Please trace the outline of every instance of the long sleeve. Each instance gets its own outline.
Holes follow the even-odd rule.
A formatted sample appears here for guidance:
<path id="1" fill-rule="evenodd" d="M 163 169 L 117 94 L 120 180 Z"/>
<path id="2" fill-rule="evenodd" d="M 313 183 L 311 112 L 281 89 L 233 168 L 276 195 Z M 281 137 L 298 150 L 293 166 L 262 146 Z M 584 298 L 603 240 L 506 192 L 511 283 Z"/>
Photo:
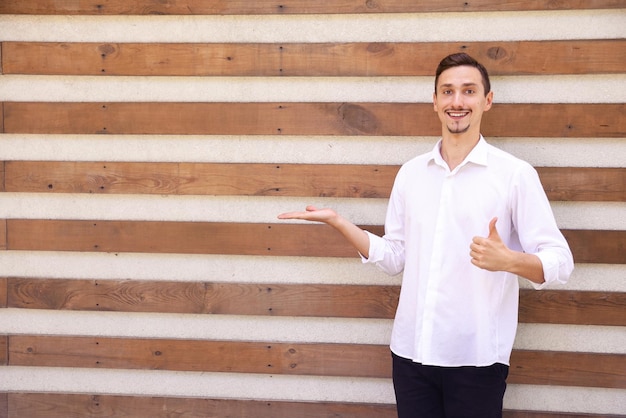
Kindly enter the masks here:
<path id="1" fill-rule="evenodd" d="M 512 189 L 512 198 L 513 206 L 512 214 L 514 228 L 518 234 L 521 250 L 537 255 L 542 263 L 545 283 L 539 284 L 533 283 L 534 289 L 541 289 L 556 283 L 564 284 L 569 278 L 574 268 L 574 263 L 572 254 L 568 244 L 557 225 L 549 202 L 538 177 L 536 170 L 529 165 L 522 165 L 516 179 L 516 183 Z"/>

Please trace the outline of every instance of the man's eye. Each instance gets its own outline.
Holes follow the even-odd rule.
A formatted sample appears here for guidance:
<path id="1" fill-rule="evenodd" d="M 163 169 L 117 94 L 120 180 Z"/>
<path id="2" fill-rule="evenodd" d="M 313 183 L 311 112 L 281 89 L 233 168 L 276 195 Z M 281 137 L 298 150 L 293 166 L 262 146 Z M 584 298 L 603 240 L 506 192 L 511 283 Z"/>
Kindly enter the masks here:
<path id="1" fill-rule="evenodd" d="M 468 89 L 467 91 L 466 89 L 466 93 L 471 95 L 472 94 L 476 93 L 475 92 L 474 90 L 470 89 Z"/>

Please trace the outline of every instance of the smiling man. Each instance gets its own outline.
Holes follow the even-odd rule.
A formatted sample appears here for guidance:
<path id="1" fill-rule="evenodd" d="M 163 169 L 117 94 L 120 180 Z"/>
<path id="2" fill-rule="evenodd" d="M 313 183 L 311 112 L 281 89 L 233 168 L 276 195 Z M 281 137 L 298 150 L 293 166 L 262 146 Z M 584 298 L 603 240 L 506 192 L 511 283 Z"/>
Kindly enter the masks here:
<path id="1" fill-rule="evenodd" d="M 360 253 L 364 263 L 371 263 L 392 276 L 403 272 L 402 287 L 390 344 L 398 414 L 399 418 L 501 418 L 510 357 L 517 326 L 519 276 L 530 280 L 538 290 L 551 283 L 565 283 L 573 270 L 572 253 L 557 226 L 548 201 L 535 170 L 527 163 L 488 144 L 480 133 L 482 116 L 494 103 L 487 70 L 469 55 L 461 53 L 448 56 L 441 61 L 436 71 L 433 106 L 441 122 L 442 136 L 431 152 L 415 157 L 403 165 L 396 176 L 387 211 L 384 237 L 364 231 L 331 209 L 320 209 L 310 206 L 304 211 L 280 214 L 279 219 L 301 219 L 326 223 L 337 229 Z"/>

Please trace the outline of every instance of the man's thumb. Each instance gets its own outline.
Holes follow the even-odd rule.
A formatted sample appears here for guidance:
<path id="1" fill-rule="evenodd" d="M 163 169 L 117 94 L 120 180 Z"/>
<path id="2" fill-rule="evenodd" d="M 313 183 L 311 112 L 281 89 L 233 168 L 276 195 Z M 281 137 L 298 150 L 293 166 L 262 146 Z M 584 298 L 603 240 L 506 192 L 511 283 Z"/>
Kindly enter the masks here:
<path id="1" fill-rule="evenodd" d="M 498 219 L 499 218 L 495 217 L 490 221 L 489 226 L 489 234 L 488 238 L 495 238 L 499 239 L 499 235 L 496 228 L 496 223 Z"/>

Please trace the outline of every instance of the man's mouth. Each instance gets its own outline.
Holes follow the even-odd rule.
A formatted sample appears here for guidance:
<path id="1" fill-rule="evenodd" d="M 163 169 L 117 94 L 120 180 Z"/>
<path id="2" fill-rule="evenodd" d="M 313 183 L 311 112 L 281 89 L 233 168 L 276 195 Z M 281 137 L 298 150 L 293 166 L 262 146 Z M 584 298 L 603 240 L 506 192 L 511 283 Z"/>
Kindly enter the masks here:
<path id="1" fill-rule="evenodd" d="M 449 111 L 448 110 L 447 115 L 453 118 L 461 118 L 469 114 L 469 112 L 465 111 Z"/>

